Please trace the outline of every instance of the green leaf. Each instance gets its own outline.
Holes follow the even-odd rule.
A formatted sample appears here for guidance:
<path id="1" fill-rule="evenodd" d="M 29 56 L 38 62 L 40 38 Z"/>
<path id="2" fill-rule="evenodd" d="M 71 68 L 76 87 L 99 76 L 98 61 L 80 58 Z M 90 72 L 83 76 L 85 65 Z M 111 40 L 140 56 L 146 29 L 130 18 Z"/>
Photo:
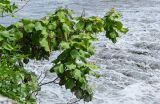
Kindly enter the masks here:
<path id="1" fill-rule="evenodd" d="M 51 25 L 48 25 L 48 29 L 52 30 L 56 29 L 56 25 L 55 27 L 53 24 L 49 24 Z"/>
<path id="2" fill-rule="evenodd" d="M 74 70 L 74 75 L 75 79 L 80 80 L 81 78 L 81 71 L 77 69 Z"/>
<path id="3" fill-rule="evenodd" d="M 69 78 L 65 84 L 66 89 L 72 89 L 75 85 L 74 80 L 70 79 Z"/>
<path id="4" fill-rule="evenodd" d="M 4 40 L 4 39 L 0 34 L 0 42 Z"/>
<path id="5" fill-rule="evenodd" d="M 50 37 L 53 38 L 55 37 L 55 32 L 49 32 Z"/>
<path id="6" fill-rule="evenodd" d="M 76 28 L 79 30 L 83 30 L 85 25 L 85 23 L 81 21 L 80 21 L 76 24 Z"/>
<path id="7" fill-rule="evenodd" d="M 63 49 L 67 49 L 71 47 L 70 46 L 69 43 L 62 41 L 60 44 L 60 45 Z"/>
<path id="8" fill-rule="evenodd" d="M 32 23 L 33 22 L 29 19 L 22 19 L 22 23 L 25 25 Z"/>
<path id="9" fill-rule="evenodd" d="M 50 50 L 47 39 L 46 38 L 42 38 L 39 43 L 40 43 L 41 47 L 42 47 L 46 50 L 45 51 L 49 52 Z"/>
<path id="10" fill-rule="evenodd" d="M 86 26 L 86 30 L 91 32 L 92 30 L 92 24 L 91 23 Z"/>
<path id="11" fill-rule="evenodd" d="M 89 55 L 93 55 L 95 52 L 94 48 L 91 46 L 87 48 L 87 51 L 91 54 Z"/>
<path id="12" fill-rule="evenodd" d="M 36 22 L 35 27 L 36 31 L 43 30 L 44 28 L 41 23 L 42 22 Z"/>
<path id="13" fill-rule="evenodd" d="M 127 33 L 129 31 L 128 28 L 122 28 L 120 31 L 123 33 Z"/>
<path id="14" fill-rule="evenodd" d="M 65 16 L 64 12 L 61 11 L 57 13 L 58 19 L 59 17 L 60 22 L 65 22 Z"/>
<path id="15" fill-rule="evenodd" d="M 79 52 L 77 51 L 79 50 L 72 50 L 70 53 L 71 57 L 74 59 L 80 56 Z"/>
<path id="16" fill-rule="evenodd" d="M 115 21 L 115 28 L 116 26 L 117 30 L 121 30 L 123 26 L 123 24 L 119 21 Z"/>
<path id="17" fill-rule="evenodd" d="M 41 35 L 42 33 L 44 37 L 47 38 L 48 37 L 48 33 L 46 29 L 44 29 L 41 31 Z"/>
<path id="18" fill-rule="evenodd" d="M 55 49 L 55 51 L 58 47 L 57 41 L 54 37 L 51 42 L 52 49 Z"/>
<path id="19" fill-rule="evenodd" d="M 113 39 L 116 38 L 116 33 L 114 31 L 110 33 L 110 37 Z"/>
<path id="20" fill-rule="evenodd" d="M 117 30 L 123 33 L 127 33 L 128 32 L 128 28 L 124 28 L 122 22 L 118 21 L 115 22 L 116 28 Z"/>
<path id="21" fill-rule="evenodd" d="M 53 22 L 52 25 L 54 30 L 55 29 L 57 28 L 57 22 Z"/>
<path id="22" fill-rule="evenodd" d="M 0 30 L 0 35 L 5 38 L 9 38 L 10 36 L 9 31 L 3 31 L 1 32 Z"/>
<path id="23" fill-rule="evenodd" d="M 90 72 L 91 75 L 96 77 L 97 78 L 101 77 L 99 76 L 101 75 L 95 72 L 91 71 Z"/>
<path id="24" fill-rule="evenodd" d="M 14 49 L 10 44 L 6 44 L 2 47 L 5 49 L 9 51 L 10 51 Z"/>
<path id="25" fill-rule="evenodd" d="M 53 30 L 55 30 L 57 28 L 57 24 L 58 23 L 54 22 L 48 25 L 48 29 Z"/>
<path id="26" fill-rule="evenodd" d="M 70 69 L 71 70 L 76 68 L 76 65 L 72 64 L 68 64 L 70 65 L 66 65 L 68 69 Z"/>
<path id="27" fill-rule="evenodd" d="M 17 28 L 22 27 L 23 27 L 23 23 L 22 22 L 18 22 L 13 25 L 17 27 Z"/>
<path id="28" fill-rule="evenodd" d="M 59 67 L 59 73 L 63 73 L 64 71 L 64 67 L 62 63 Z"/>
<path id="29" fill-rule="evenodd" d="M 31 31 L 32 33 L 35 26 L 33 23 L 28 23 L 30 24 L 24 25 L 24 27 L 25 31 L 30 33 Z"/>
<path id="30" fill-rule="evenodd" d="M 23 37 L 23 33 L 19 31 L 17 31 L 16 33 L 15 31 L 15 36 L 17 40 L 21 39 Z"/>
<path id="31" fill-rule="evenodd" d="M 54 69 L 56 73 L 64 73 L 64 68 L 63 64 L 57 64 L 59 65 L 55 65 Z"/>
<path id="32" fill-rule="evenodd" d="M 88 62 L 83 65 L 92 69 L 98 69 L 100 68 L 96 65 L 95 64 L 95 63 Z"/>
<path id="33" fill-rule="evenodd" d="M 71 31 L 69 26 L 66 24 L 64 22 L 62 27 L 65 32 L 69 33 Z"/>

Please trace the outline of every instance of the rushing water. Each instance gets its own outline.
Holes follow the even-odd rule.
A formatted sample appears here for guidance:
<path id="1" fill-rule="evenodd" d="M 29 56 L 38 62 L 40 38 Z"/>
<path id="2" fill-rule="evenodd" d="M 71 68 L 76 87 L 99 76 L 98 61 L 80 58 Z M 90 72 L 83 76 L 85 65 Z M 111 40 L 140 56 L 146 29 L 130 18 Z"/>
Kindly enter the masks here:
<path id="1" fill-rule="evenodd" d="M 90 59 L 95 60 L 100 67 L 101 65 L 101 69 L 99 72 L 102 76 L 98 79 L 90 77 L 89 79 L 92 85 L 95 90 L 95 93 L 93 101 L 86 104 L 160 104 L 160 0 L 31 0 L 28 5 L 16 14 L 20 17 L 35 18 L 39 18 L 54 10 L 58 6 L 66 6 L 76 11 L 79 16 L 84 8 L 86 15 L 94 15 L 103 16 L 105 12 L 114 7 L 118 11 L 123 15 L 123 20 L 124 24 L 128 27 L 130 31 L 127 35 L 123 35 L 119 38 L 117 43 L 115 44 L 104 38 L 104 34 L 98 34 L 99 41 L 94 43 L 96 47 L 97 52 L 95 56 Z M 42 87 L 42 91 L 39 93 L 37 102 L 40 104 L 66 104 L 67 102 L 74 101 L 75 97 L 68 91 L 67 91 L 62 86 L 62 88 L 57 85 L 50 84 Z M 35 71 L 39 75 L 43 72 L 42 77 L 44 76 L 44 72 L 51 67 L 50 61 L 35 62 L 33 61 L 28 64 L 27 69 Z M 7 17 L 1 20 L 0 19 L 0 23 L 7 25 L 19 20 Z M 48 72 L 46 74 L 45 82 L 54 79 L 54 75 Z M 49 58 L 53 59 L 57 56 L 58 52 L 53 52 L 53 55 Z M 25 3 L 19 3 L 20 7 Z M 83 101 L 80 101 L 79 104 L 83 104 Z M 15 0 L 13 1 L 19 1 Z"/>

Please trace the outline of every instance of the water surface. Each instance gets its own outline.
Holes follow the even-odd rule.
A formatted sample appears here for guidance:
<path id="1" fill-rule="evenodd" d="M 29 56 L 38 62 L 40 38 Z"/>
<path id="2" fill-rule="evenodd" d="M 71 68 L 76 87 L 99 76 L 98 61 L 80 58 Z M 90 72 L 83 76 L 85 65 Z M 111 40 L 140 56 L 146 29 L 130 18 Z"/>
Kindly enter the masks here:
<path id="1" fill-rule="evenodd" d="M 105 12 L 114 7 L 118 11 L 123 15 L 122 19 L 124 23 L 130 30 L 127 35 L 121 35 L 116 44 L 113 44 L 110 40 L 105 39 L 104 34 L 98 34 L 99 39 L 100 41 L 93 43 L 96 47 L 97 52 L 95 56 L 90 59 L 95 60 L 102 69 L 98 72 L 102 75 L 98 80 L 93 77 L 89 78 L 91 84 L 95 90 L 94 98 L 92 102 L 86 104 L 160 104 L 160 28 L 160 0 L 32 0 L 24 9 L 15 14 L 20 17 L 35 18 L 41 18 L 49 12 L 53 11 L 56 7 L 61 6 L 66 6 L 76 11 L 76 15 L 80 15 L 83 9 L 85 9 L 86 16 L 91 15 L 104 16 Z M 40 104 L 66 104 L 67 102 L 74 101 L 75 97 L 68 91 L 62 88 L 57 85 L 51 84 L 42 87 L 42 91 L 39 93 L 37 102 Z M 39 75 L 47 70 L 51 67 L 50 61 L 43 61 L 39 62 L 31 61 L 27 67 L 28 69 L 34 71 Z M 15 19 L 7 17 L 7 18 L 0 19 L 0 23 L 7 25 L 17 21 L 19 19 Z M 45 81 L 53 80 L 55 76 L 47 72 Z M 57 56 L 58 52 L 53 52 L 53 54 L 49 59 L 53 59 Z M 25 3 L 19 3 L 19 6 L 21 6 Z M 79 104 L 83 104 L 82 100 Z"/>

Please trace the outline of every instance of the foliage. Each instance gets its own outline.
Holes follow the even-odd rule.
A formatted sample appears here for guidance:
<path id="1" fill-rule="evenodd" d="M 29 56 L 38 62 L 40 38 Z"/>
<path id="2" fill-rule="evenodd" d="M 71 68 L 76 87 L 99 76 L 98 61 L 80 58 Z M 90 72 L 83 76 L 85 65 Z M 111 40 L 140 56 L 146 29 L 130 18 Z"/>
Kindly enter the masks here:
<path id="1" fill-rule="evenodd" d="M 17 9 L 17 5 L 16 7 L 15 3 L 11 4 L 10 0 L 1 0 L 0 3 L 0 12 L 2 15 L 2 17 L 4 13 L 13 13 L 13 11 Z"/>
<path id="2" fill-rule="evenodd" d="M 0 93 L 11 98 L 16 100 L 21 103 L 35 102 L 35 99 L 30 95 L 39 88 L 37 81 L 36 76 L 32 73 L 27 72 L 23 67 L 23 63 L 27 64 L 29 60 L 27 59 L 34 59 L 39 60 L 44 59 L 48 59 L 51 51 L 60 50 L 62 51 L 60 55 L 56 59 L 52 61 L 53 66 L 49 71 L 56 73 L 59 79 L 60 79 L 59 84 L 60 86 L 64 86 L 72 91 L 77 98 L 82 99 L 87 102 L 92 101 L 93 92 L 91 88 L 88 84 L 88 81 L 86 77 L 89 73 L 95 76 L 99 76 L 92 70 L 98 67 L 95 64 L 87 61 L 87 59 L 94 55 L 94 47 L 92 44 L 93 41 L 97 40 L 97 33 L 102 32 L 106 32 L 106 38 L 110 39 L 114 42 L 116 42 L 119 32 L 125 33 L 129 30 L 123 27 L 123 24 L 119 21 L 120 15 L 112 9 L 111 11 L 107 13 L 103 18 L 95 16 L 87 17 L 82 16 L 78 17 L 73 16 L 73 11 L 71 10 L 60 7 L 52 14 L 36 20 L 27 19 L 23 19 L 7 27 L 0 26 L 0 51 L 1 55 L 0 72 L 0 86 L 4 86 L 0 88 Z M 25 81 L 27 78 L 27 82 Z"/>
<path id="3" fill-rule="evenodd" d="M 112 42 L 116 42 L 117 40 L 116 36 L 117 37 L 119 37 L 118 32 L 127 33 L 128 31 L 128 29 L 123 27 L 123 25 L 121 21 L 119 21 L 119 18 L 122 16 L 118 13 L 114 11 L 116 10 L 113 9 L 107 13 L 104 18 L 104 22 L 106 23 L 104 27 L 106 32 L 106 37 L 112 40 Z"/>
<path id="4" fill-rule="evenodd" d="M 14 99 L 18 101 L 20 103 L 33 104 L 35 103 L 35 99 L 32 95 L 37 89 L 38 88 L 37 84 L 37 80 L 35 75 L 32 73 L 27 72 L 21 67 L 17 65 L 11 65 L 13 66 L 8 65 L 8 63 L 6 59 L 2 58 L 3 61 L 0 64 L 0 93 L 12 99 Z M 13 58 L 12 62 L 14 60 Z"/>

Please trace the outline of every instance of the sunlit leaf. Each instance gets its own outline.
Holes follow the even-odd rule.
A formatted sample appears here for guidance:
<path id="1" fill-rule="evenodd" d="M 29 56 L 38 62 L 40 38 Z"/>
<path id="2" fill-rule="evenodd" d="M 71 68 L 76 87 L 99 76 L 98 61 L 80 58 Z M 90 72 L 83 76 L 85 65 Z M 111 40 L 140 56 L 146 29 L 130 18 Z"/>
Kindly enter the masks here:
<path id="1" fill-rule="evenodd" d="M 45 51 L 50 51 L 50 50 L 47 39 L 45 38 L 43 38 L 40 40 L 40 44 L 43 48 L 44 46 Z"/>

